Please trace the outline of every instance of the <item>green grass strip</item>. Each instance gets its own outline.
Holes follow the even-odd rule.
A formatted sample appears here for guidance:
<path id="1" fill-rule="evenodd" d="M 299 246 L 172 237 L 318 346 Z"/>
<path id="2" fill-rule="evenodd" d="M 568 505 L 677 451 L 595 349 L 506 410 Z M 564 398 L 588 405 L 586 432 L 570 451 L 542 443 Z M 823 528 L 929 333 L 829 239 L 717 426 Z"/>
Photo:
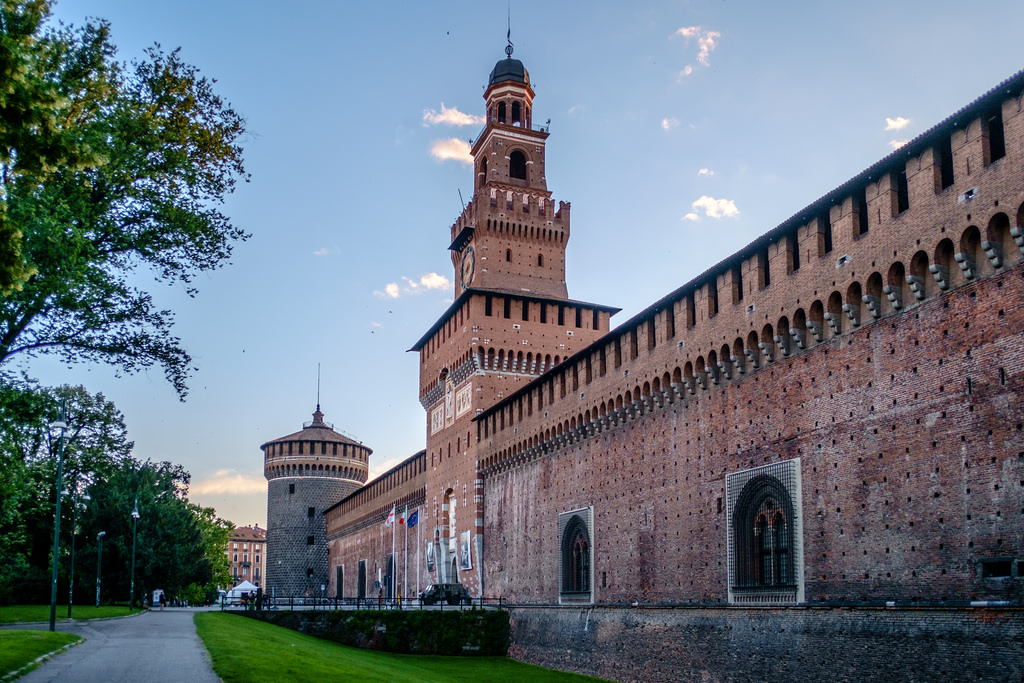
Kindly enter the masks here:
<path id="1" fill-rule="evenodd" d="M 67 633 L 58 632 L 23 630 L 0 631 L 0 680 L 4 679 L 7 674 L 17 671 L 30 665 L 38 658 L 56 651 L 68 644 L 81 640 L 80 636 Z M 27 670 L 20 673 L 27 673 Z"/>
<path id="2" fill-rule="evenodd" d="M 214 612 L 195 613 L 194 618 L 198 633 L 210 654 L 215 672 L 223 681 L 240 682 L 273 680 L 277 683 L 314 680 L 387 681 L 396 683 L 457 682 L 518 681 L 572 683 L 594 682 L 600 679 L 541 668 L 503 657 L 453 657 L 426 655 L 399 655 L 348 647 L 280 627 L 239 616 Z"/>
<path id="3" fill-rule="evenodd" d="M 14 606 L 0 607 L 0 623 L 22 623 L 49 622 L 50 605 L 16 605 Z M 121 617 L 140 612 L 140 609 L 131 610 L 126 606 L 102 606 L 98 608 L 92 605 L 72 606 L 72 618 L 76 620 L 84 620 L 102 618 Z M 67 608 L 66 604 L 57 606 L 56 617 L 58 621 L 67 621 Z"/>

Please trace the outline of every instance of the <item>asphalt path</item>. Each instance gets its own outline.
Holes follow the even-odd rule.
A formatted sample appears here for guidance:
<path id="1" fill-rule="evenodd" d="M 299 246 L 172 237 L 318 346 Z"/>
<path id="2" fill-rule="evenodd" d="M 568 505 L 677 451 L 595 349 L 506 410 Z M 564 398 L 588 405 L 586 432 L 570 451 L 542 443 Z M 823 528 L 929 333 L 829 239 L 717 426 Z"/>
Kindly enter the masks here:
<path id="1" fill-rule="evenodd" d="M 212 669 L 208 654 L 196 632 L 193 617 L 197 610 L 192 608 L 168 608 L 122 618 L 57 623 L 56 630 L 81 635 L 85 641 L 52 659 L 20 679 L 19 683 L 65 682 L 72 681 L 86 683 L 161 682 L 219 683 L 219 679 Z M 49 624 L 20 624 L 5 627 L 26 629 L 47 630 Z"/>

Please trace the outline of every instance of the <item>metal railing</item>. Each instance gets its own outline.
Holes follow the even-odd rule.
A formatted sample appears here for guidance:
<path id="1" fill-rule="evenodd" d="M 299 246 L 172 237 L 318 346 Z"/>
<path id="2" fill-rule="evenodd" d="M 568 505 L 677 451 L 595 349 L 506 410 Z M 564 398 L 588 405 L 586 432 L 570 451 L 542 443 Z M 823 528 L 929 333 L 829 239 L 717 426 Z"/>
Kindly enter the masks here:
<path id="1" fill-rule="evenodd" d="M 378 597 L 352 598 L 304 597 L 275 597 L 264 596 L 261 609 L 270 610 L 354 610 L 358 609 L 373 610 L 472 609 L 504 609 L 508 602 L 503 598 L 474 598 L 451 602 L 444 600 L 429 603 L 416 598 L 409 599 L 385 598 Z M 237 609 L 252 610 L 256 609 L 255 600 L 246 601 L 233 598 L 221 602 L 221 609 Z"/>

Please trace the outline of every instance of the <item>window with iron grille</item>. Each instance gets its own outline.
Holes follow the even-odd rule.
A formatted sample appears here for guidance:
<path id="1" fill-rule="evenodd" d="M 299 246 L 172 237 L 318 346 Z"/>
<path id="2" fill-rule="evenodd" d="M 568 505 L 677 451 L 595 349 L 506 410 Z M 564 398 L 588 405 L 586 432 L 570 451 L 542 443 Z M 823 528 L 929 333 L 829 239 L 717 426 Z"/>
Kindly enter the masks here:
<path id="1" fill-rule="evenodd" d="M 729 602 L 741 604 L 789 604 L 803 602 L 802 528 L 800 471 L 799 458 L 729 475 L 725 478 L 729 515 L 728 530 Z"/>
<path id="2" fill-rule="evenodd" d="M 593 538 L 592 533 L 593 509 L 588 507 L 559 515 L 559 547 L 560 603 L 593 603 Z"/>

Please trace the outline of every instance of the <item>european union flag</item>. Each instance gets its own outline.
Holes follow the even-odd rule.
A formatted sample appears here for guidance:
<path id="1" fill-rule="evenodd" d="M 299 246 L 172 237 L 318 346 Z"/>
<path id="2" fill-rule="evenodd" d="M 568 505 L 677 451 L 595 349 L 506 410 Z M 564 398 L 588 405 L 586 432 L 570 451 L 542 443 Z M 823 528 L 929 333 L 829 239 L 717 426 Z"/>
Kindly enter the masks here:
<path id="1" fill-rule="evenodd" d="M 418 522 L 418 510 L 415 510 L 408 518 L 407 523 L 408 528 L 415 527 Z"/>

